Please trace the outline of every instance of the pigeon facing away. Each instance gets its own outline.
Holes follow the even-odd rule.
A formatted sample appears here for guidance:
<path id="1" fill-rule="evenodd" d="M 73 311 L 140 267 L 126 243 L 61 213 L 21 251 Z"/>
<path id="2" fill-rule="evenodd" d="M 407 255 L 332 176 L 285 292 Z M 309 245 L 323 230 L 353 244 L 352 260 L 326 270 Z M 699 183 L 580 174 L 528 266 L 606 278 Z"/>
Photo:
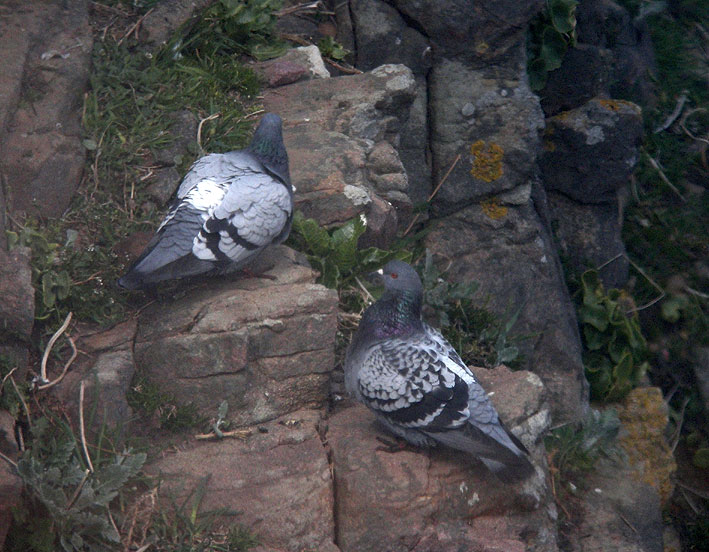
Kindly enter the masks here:
<path id="1" fill-rule="evenodd" d="M 393 260 L 377 273 L 386 288 L 383 296 L 366 310 L 348 350 L 345 362 L 345 384 L 348 392 L 375 412 L 378 420 L 391 432 L 416 446 L 432 446 L 438 443 L 472 454 L 484 463 L 502 482 L 511 483 L 525 479 L 535 471 L 524 445 L 502 425 L 495 409 L 485 391 L 454 349 L 439 332 L 421 320 L 423 289 L 419 276 L 411 266 L 401 261 Z"/>
<path id="2" fill-rule="evenodd" d="M 177 193 L 177 197 L 153 239 L 125 275 L 118 280 L 119 285 L 128 289 L 142 288 L 162 281 L 204 274 L 220 274 L 234 271 L 244 266 L 269 245 L 281 243 L 287 238 L 291 228 L 293 208 L 293 190 L 290 180 L 287 154 L 282 137 L 282 121 L 278 115 L 269 113 L 263 116 L 250 144 L 246 149 L 222 154 L 209 154 L 197 160 L 183 179 Z"/>

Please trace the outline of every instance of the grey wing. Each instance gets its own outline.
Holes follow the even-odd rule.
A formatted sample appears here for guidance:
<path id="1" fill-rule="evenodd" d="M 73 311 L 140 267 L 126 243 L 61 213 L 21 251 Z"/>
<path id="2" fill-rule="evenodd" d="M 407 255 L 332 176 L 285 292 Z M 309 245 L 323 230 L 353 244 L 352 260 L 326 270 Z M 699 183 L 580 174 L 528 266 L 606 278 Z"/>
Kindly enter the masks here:
<path id="1" fill-rule="evenodd" d="M 196 160 L 182 180 L 177 192 L 177 198 L 182 199 L 196 186 L 205 180 L 219 179 L 219 175 L 228 175 L 230 171 L 229 167 L 230 163 L 229 160 L 225 154 L 209 154 Z"/>
<path id="2" fill-rule="evenodd" d="M 508 446 L 510 439 L 508 433 L 501 425 L 498 414 L 487 393 L 475 378 L 473 373 L 465 364 L 456 351 L 436 329 L 426 325 L 426 332 L 439 349 L 449 360 L 457 365 L 469 375 L 469 399 L 468 403 L 469 415 L 469 423 L 473 425 L 491 437 Z"/>
<path id="3" fill-rule="evenodd" d="M 374 346 L 360 368 L 358 390 L 362 401 L 393 425 L 413 429 L 439 431 L 461 427 L 469 418 L 468 399 L 468 383 L 450 364 L 431 341 L 424 337 L 416 340 L 393 340 Z"/>
<path id="4" fill-rule="evenodd" d="M 235 174 L 223 199 L 210 213 L 193 244 L 192 251 L 197 258 L 204 260 L 226 260 L 238 264 L 243 262 L 268 245 L 280 238 L 289 222 L 292 212 L 292 195 L 285 185 L 268 174 L 243 167 L 239 174 Z"/>

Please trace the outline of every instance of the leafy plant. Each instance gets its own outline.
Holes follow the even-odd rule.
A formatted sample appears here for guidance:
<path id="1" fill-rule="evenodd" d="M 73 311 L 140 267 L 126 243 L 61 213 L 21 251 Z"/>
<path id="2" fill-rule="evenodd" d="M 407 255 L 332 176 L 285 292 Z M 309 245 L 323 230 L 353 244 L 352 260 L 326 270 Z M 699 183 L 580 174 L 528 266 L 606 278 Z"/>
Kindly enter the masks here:
<path id="1" fill-rule="evenodd" d="M 622 455 L 616 441 L 620 426 L 620 422 L 615 410 L 610 408 L 603 410 L 591 410 L 589 414 L 580 424 L 574 423 L 565 424 L 552 430 L 545 439 L 545 446 L 548 456 L 554 483 L 554 489 L 575 490 L 582 478 L 583 474 L 593 469 L 601 457 L 613 458 Z"/>
<path id="2" fill-rule="evenodd" d="M 647 344 L 642 334 L 636 311 L 630 314 L 626 309 L 631 302 L 623 292 L 617 289 L 611 289 L 606 293 L 596 270 L 588 270 L 581 276 L 582 302 L 578 309 L 578 315 L 581 326 L 584 344 L 584 366 L 591 388 L 592 399 L 606 401 L 616 401 L 622 399 L 638 382 L 647 369 Z"/>
<path id="3" fill-rule="evenodd" d="M 44 508 L 52 524 L 43 523 L 35 524 L 36 534 L 28 541 L 15 534 L 10 541 L 9 550 L 46 550 L 50 542 L 56 543 L 66 552 L 118 550 L 120 539 L 109 512 L 110 504 L 129 480 L 137 475 L 146 459 L 145 453 L 133 453 L 128 450 L 98 464 L 93 472 L 88 469 L 75 439 L 68 426 L 61 424 L 52 425 L 46 417 L 34 421 L 30 447 L 18 461 L 17 470 L 30 496 Z M 28 514 L 16 516 L 16 522 L 27 521 Z M 23 544 L 38 548 L 16 548 Z"/>
<path id="4" fill-rule="evenodd" d="M 8 247 L 11 250 L 17 247 L 29 247 L 31 251 L 32 280 L 33 286 L 38 294 L 36 302 L 35 318 L 41 320 L 47 319 L 54 311 L 56 306 L 67 299 L 70 295 L 72 284 L 70 277 L 67 271 L 60 268 L 60 244 L 48 241 L 47 236 L 30 226 L 24 226 L 19 233 L 11 231 L 6 231 Z"/>
<path id="5" fill-rule="evenodd" d="M 576 21 L 575 12 L 578 0 L 547 0 L 546 7 L 532 24 L 530 30 L 528 48 L 529 53 L 527 70 L 532 90 L 541 90 L 546 84 L 548 72 L 559 68 L 568 48 L 576 46 Z"/>
<path id="6" fill-rule="evenodd" d="M 325 57 L 340 61 L 347 57 L 351 52 L 335 40 L 332 36 L 327 36 L 318 41 L 318 47 L 323 57 Z"/>
<path id="7" fill-rule="evenodd" d="M 358 249 L 358 240 L 366 230 L 366 225 L 360 217 L 356 217 L 335 230 L 328 230 L 320 226 L 315 219 L 306 219 L 301 212 L 296 212 L 294 216 L 292 230 L 288 243 L 295 248 L 306 253 L 312 266 L 320 272 L 319 282 L 330 288 L 339 289 L 353 282 L 355 277 L 378 269 L 388 261 L 394 258 L 405 260 L 410 259 L 410 254 L 405 251 L 386 251 L 373 247 Z"/>

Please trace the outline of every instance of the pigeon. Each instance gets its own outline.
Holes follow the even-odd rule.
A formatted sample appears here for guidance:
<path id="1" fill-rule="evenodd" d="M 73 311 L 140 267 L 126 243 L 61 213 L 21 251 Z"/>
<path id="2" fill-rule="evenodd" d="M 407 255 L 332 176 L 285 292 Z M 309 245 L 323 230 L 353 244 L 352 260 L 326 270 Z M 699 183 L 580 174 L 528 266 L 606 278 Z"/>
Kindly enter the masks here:
<path id="1" fill-rule="evenodd" d="M 510 484 L 524 480 L 535 472 L 526 448 L 501 422 L 488 396 L 471 371 L 441 333 L 421 320 L 423 287 L 417 272 L 405 262 L 394 260 L 372 275 L 384 283 L 385 291 L 381 298 L 365 310 L 358 328 L 347 351 L 345 362 L 345 386 L 348 393 L 371 409 L 380 423 L 390 432 L 417 447 L 428 447 L 440 444 L 469 453 L 477 458 L 502 481 Z"/>
<path id="2" fill-rule="evenodd" d="M 282 243 L 288 236 L 291 228 L 293 211 L 293 188 L 290 180 L 288 158 L 282 137 L 282 120 L 278 115 L 270 113 L 263 116 L 250 144 L 246 149 L 220 154 L 210 154 L 197 159 L 179 186 L 176 198 L 153 238 L 139 257 L 117 283 L 125 289 L 138 289 L 151 286 L 159 282 L 205 274 L 224 274 L 242 268 L 269 245 Z"/>

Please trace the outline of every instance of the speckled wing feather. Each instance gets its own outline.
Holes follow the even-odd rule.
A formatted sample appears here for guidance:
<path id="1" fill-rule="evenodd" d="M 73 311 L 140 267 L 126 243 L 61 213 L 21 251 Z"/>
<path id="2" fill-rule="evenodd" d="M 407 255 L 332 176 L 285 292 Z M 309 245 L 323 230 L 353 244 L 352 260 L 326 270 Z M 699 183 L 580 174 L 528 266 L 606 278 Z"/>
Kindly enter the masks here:
<path id="1" fill-rule="evenodd" d="M 359 391 L 365 403 L 383 417 L 396 425 L 408 428 L 432 431 L 452 429 L 462 426 L 470 417 L 469 402 L 469 387 L 476 384 L 474 377 L 452 349 L 446 350 L 447 343 L 426 332 L 406 339 L 391 339 L 373 346 L 364 360 L 359 372 Z"/>
<path id="2" fill-rule="evenodd" d="M 195 238 L 192 251 L 197 258 L 212 261 L 228 261 L 237 266 L 268 245 L 278 242 L 284 228 L 288 225 L 292 211 L 291 192 L 283 183 L 261 169 L 260 164 L 246 153 L 240 153 L 233 161 L 231 176 L 227 190 L 222 199 L 216 206 L 205 213 L 203 227 Z"/>

